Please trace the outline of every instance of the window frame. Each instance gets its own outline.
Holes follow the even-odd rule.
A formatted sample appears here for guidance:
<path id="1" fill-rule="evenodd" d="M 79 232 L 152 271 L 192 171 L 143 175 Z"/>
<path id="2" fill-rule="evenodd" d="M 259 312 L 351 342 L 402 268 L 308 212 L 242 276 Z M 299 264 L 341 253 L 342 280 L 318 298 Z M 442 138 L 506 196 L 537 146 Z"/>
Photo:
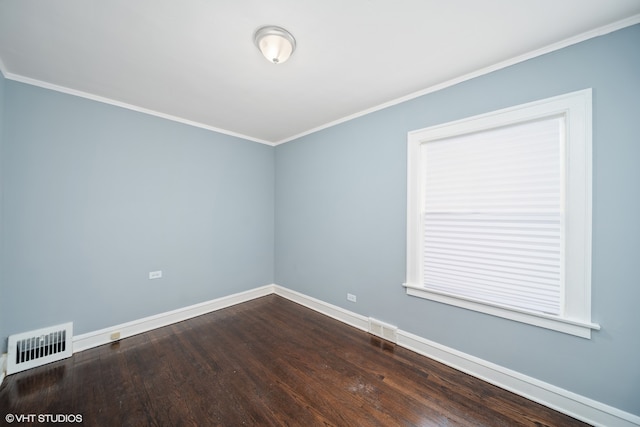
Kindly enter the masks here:
<path id="1" fill-rule="evenodd" d="M 407 172 L 407 272 L 405 287 L 408 295 L 422 298 L 590 339 L 592 330 L 600 330 L 600 325 L 591 322 L 591 264 L 592 156 L 592 89 L 586 89 L 566 94 L 528 103 L 417 130 L 408 133 Z M 560 315 L 552 315 L 503 306 L 429 290 L 422 285 L 422 224 L 421 217 L 423 172 L 421 147 L 428 142 L 540 119 L 552 116 L 565 116 L 565 144 L 561 161 L 565 184 L 563 189 L 565 220 L 563 246 L 564 253 L 562 309 Z"/>

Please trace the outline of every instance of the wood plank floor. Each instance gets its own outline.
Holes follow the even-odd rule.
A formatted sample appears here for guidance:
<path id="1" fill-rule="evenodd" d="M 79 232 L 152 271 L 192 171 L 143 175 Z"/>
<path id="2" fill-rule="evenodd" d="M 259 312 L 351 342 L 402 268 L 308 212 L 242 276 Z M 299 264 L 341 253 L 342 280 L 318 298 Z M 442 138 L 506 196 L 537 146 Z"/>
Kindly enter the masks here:
<path id="1" fill-rule="evenodd" d="M 6 414 L 81 414 L 82 425 L 95 426 L 244 426 L 563 426 L 585 426 L 578 421 L 409 351 L 378 340 L 367 334 L 275 295 L 271 295 L 107 345 L 75 354 L 72 358 L 8 376 L 0 389 L 0 414 L 3 423 Z"/>

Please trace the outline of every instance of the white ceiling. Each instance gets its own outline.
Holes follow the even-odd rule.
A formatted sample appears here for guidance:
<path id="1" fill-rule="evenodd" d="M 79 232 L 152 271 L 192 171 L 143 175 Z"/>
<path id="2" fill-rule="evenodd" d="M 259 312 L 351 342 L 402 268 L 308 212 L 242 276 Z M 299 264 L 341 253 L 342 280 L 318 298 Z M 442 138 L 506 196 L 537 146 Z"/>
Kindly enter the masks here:
<path id="1" fill-rule="evenodd" d="M 592 30 L 605 31 L 640 22 L 640 0 L 629 0 L 201 0 L 0 0 L 0 67 L 7 78 L 79 94 L 266 143 L 278 143 L 461 78 L 500 64 L 504 65 L 596 34 Z M 297 39 L 297 50 L 287 63 L 276 65 L 267 62 L 253 45 L 253 32 L 262 25 L 278 25 L 287 28 Z"/>

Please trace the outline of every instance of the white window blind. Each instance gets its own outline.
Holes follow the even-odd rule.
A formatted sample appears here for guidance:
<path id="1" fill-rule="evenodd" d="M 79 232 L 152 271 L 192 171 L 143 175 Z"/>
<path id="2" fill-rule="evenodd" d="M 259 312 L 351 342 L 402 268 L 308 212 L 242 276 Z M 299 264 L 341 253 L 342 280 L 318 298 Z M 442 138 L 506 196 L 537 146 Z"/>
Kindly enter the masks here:
<path id="1" fill-rule="evenodd" d="M 407 276 L 404 285 L 408 295 L 587 338 L 601 326 L 591 321 L 591 98 L 591 89 L 587 89 L 408 132 L 407 151 Z"/>
<path id="2" fill-rule="evenodd" d="M 499 305 L 556 315 L 561 314 L 562 220 L 562 184 L 561 162 L 563 147 L 564 117 L 553 117 L 425 143 L 423 147 L 424 174 L 422 218 L 423 240 L 423 285 L 429 290 Z"/>

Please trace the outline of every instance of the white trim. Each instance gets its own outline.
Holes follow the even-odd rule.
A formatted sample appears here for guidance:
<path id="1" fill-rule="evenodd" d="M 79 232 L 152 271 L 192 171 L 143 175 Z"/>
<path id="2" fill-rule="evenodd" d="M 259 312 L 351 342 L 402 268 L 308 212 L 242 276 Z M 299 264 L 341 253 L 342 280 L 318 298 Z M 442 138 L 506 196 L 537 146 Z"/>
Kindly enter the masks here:
<path id="1" fill-rule="evenodd" d="M 92 332 L 79 335 L 73 337 L 73 353 L 82 351 L 112 342 L 109 336 L 113 333 L 119 333 L 121 339 L 149 331 L 228 307 L 274 293 L 273 284 L 261 287 L 178 309 L 129 322 Z"/>
<path id="2" fill-rule="evenodd" d="M 7 353 L 3 353 L 0 357 L 0 386 L 1 386 L 6 375 L 6 371 Z"/>
<path id="3" fill-rule="evenodd" d="M 339 307 L 274 284 L 265 286 L 182 308 L 83 334 L 78 335 L 73 337 L 73 353 L 79 352 L 112 342 L 110 337 L 112 333 L 120 333 L 119 339 L 122 339 L 182 321 L 274 293 L 287 299 L 361 330 L 367 331 L 369 322 L 368 318 Z"/>
<path id="4" fill-rule="evenodd" d="M 7 73 L 8 73 L 5 66 L 3 60 L 2 62 L 2 58 L 0 58 L 0 72 L 2 75 L 2 76 L 6 78 Z"/>
<path id="5" fill-rule="evenodd" d="M 369 318 L 355 313 L 342 308 L 322 301 L 305 295 L 295 291 L 277 285 L 273 285 L 274 289 L 274 293 L 285 298 L 325 315 L 361 330 L 367 331 L 369 327 Z"/>
<path id="6" fill-rule="evenodd" d="M 230 136 L 240 138 L 245 140 L 272 146 L 274 146 L 274 143 L 235 132 L 215 127 L 205 124 L 142 107 L 78 90 L 19 75 L 8 72 L 4 72 L 5 78 L 18 82 L 27 84 L 95 101 L 127 109 L 172 121 Z"/>
<path id="7" fill-rule="evenodd" d="M 259 143 L 272 146 L 280 145 L 337 125 L 414 99 L 499 70 L 560 49 L 640 23 L 640 13 L 632 16 L 580 34 L 547 46 L 463 75 L 378 105 L 324 124 L 292 136 L 276 141 L 268 141 L 200 123 L 122 102 L 84 92 L 11 73 L 7 69 L 0 58 L 0 72 L 8 79 L 85 98 L 104 103 L 113 105 L 197 127 Z"/>
<path id="8" fill-rule="evenodd" d="M 558 411 L 596 426 L 609 427 L 627 427 L 640 426 L 640 417 L 613 407 L 495 364 L 418 336 L 402 330 L 397 329 L 397 345 L 418 353 L 473 376 Z M 273 285 L 274 292 L 278 295 L 362 330 L 368 330 L 368 318 L 350 311 L 277 285 Z"/>
<path id="9" fill-rule="evenodd" d="M 410 94 L 367 109 L 319 126 L 273 143 L 275 146 L 292 141 L 302 137 L 337 125 L 366 115 L 377 111 L 403 103 L 428 94 L 433 93 L 452 86 L 508 67 L 579 43 L 600 36 L 640 23 L 640 13 L 627 18 L 586 32 L 501 62 L 443 82 Z"/>
<path id="10" fill-rule="evenodd" d="M 398 345 L 440 362 L 444 364 L 548 407 L 596 426 L 611 427 L 623 427 L 640 426 L 640 417 L 594 400 L 495 364 L 398 329 Z"/>
<path id="11" fill-rule="evenodd" d="M 592 131 L 591 88 L 569 93 L 420 129 L 408 133 L 407 150 L 407 247 L 406 282 L 407 294 L 435 301 L 590 339 L 592 329 L 599 330 L 601 326 L 591 321 L 591 249 Z M 563 207 L 568 220 L 563 231 L 564 259 L 562 267 L 563 305 L 559 316 L 532 315 L 525 311 L 428 289 L 423 286 L 422 271 L 422 238 L 423 234 L 421 217 L 424 192 L 424 171 L 422 153 L 423 147 L 431 141 L 452 137 L 557 115 L 566 116 L 566 155 L 562 162 L 566 181 Z"/>
<path id="12" fill-rule="evenodd" d="M 495 364 L 398 329 L 397 333 L 398 345 L 413 351 L 536 402 L 596 426 L 609 427 L 640 427 L 640 416 L 635 415 Z M 74 353 L 111 342 L 109 335 L 114 332 L 120 332 L 122 338 L 144 332 L 267 295 L 275 294 L 361 330 L 368 331 L 368 317 L 350 311 L 278 285 L 272 284 L 150 317 L 74 337 Z M 0 357 L 0 367 L 4 362 L 5 354 Z"/>
<path id="13" fill-rule="evenodd" d="M 407 295 L 418 297 L 435 301 L 504 318 L 581 337 L 590 339 L 592 330 L 600 330 L 600 324 L 582 322 L 558 317 L 541 313 L 535 313 L 508 307 L 503 307 L 486 303 L 481 303 L 470 299 L 466 299 L 458 296 L 452 296 L 428 290 L 419 286 L 403 284 L 406 289 Z"/>

